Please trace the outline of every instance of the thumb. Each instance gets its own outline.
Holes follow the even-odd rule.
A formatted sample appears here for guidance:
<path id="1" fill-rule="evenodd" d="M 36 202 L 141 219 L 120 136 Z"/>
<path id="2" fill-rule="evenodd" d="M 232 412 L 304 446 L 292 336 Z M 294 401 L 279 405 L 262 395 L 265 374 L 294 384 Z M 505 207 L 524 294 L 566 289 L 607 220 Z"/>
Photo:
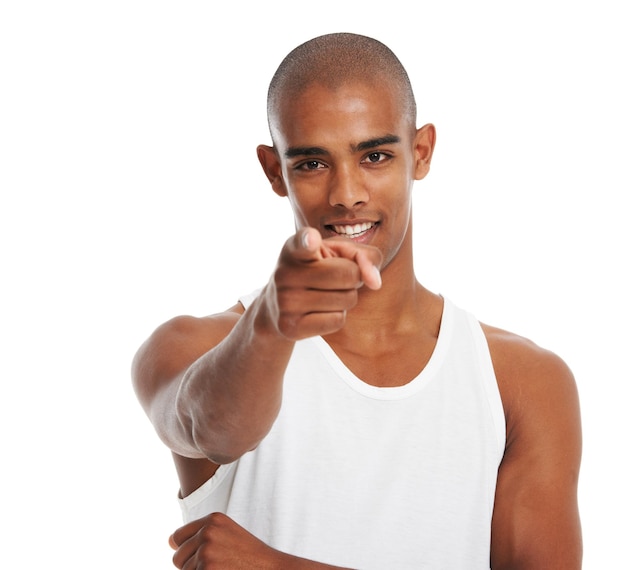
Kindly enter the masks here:
<path id="1" fill-rule="evenodd" d="M 300 261 L 314 261 L 319 260 L 329 256 L 325 252 L 321 235 L 315 228 L 306 227 L 297 231 L 286 243 L 282 253 L 287 254 L 293 259 Z"/>
<path id="2" fill-rule="evenodd" d="M 314 255 L 316 260 L 321 254 L 322 237 L 318 230 L 310 227 L 305 227 L 297 232 L 296 236 L 298 236 L 304 250 Z"/>

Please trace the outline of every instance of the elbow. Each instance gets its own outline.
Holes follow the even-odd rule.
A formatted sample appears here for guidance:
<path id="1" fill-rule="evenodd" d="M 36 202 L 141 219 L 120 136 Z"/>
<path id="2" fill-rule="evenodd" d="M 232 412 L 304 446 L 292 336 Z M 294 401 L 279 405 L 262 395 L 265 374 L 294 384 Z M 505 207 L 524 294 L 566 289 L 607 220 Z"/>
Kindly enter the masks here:
<path id="1" fill-rule="evenodd" d="M 223 419 L 211 418 L 211 414 L 207 413 L 201 414 L 197 417 L 190 416 L 188 411 L 178 414 L 178 421 L 182 426 L 182 430 L 187 433 L 194 451 L 201 456 L 218 465 L 224 465 L 232 463 L 250 451 L 256 449 L 269 430 L 265 430 L 254 437 L 250 433 Z"/>
<path id="2" fill-rule="evenodd" d="M 219 383 L 203 381 L 199 382 L 192 381 L 195 367 L 191 367 L 183 378 L 176 397 L 175 410 L 179 427 L 196 451 L 214 463 L 221 465 L 231 463 L 258 447 L 270 431 L 282 405 L 280 398 L 272 397 L 267 401 L 259 403 L 258 400 L 253 400 L 246 394 L 238 396 L 230 391 L 221 390 Z"/>
<path id="3" fill-rule="evenodd" d="M 236 438 L 230 437 L 225 434 L 215 435 L 212 437 L 203 437 L 194 432 L 193 438 L 196 449 L 205 457 L 210 461 L 218 465 L 226 465 L 234 462 L 250 451 L 255 449 L 259 445 L 260 441 L 250 441 L 244 440 L 240 437 Z"/>

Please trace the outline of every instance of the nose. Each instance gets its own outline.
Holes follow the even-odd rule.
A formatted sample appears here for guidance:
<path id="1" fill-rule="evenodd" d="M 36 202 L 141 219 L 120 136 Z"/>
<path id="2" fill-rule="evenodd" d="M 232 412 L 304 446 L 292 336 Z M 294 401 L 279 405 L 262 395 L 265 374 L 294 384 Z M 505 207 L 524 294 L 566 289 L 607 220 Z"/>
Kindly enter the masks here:
<path id="1" fill-rule="evenodd" d="M 334 169 L 330 182 L 329 201 L 331 206 L 350 209 L 367 203 L 369 199 L 369 193 L 363 180 L 362 180 L 358 169 L 354 170 L 347 166 Z"/>

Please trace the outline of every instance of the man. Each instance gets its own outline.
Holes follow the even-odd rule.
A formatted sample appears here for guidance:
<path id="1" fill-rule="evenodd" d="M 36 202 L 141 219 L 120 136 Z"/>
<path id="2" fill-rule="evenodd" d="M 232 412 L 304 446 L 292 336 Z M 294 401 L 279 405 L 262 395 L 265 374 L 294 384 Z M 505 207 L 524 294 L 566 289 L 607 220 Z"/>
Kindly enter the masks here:
<path id="1" fill-rule="evenodd" d="M 161 439 L 171 449 L 180 481 L 181 504 L 187 524 L 173 533 L 174 563 L 179 568 L 477 568 L 572 569 L 581 567 L 581 535 L 577 505 L 577 481 L 582 448 L 576 387 L 569 369 L 557 356 L 516 335 L 483 324 L 417 282 L 413 268 L 411 198 L 413 182 L 427 175 L 435 144 L 435 129 L 430 123 L 416 129 L 415 99 L 405 69 L 387 47 L 368 37 L 335 33 L 305 42 L 286 57 L 272 80 L 268 95 L 268 117 L 273 146 L 258 146 L 258 157 L 275 193 L 290 199 L 297 231 L 285 244 L 274 272 L 266 286 L 221 314 L 202 318 L 178 317 L 158 328 L 137 353 L 132 371 L 137 395 Z"/>

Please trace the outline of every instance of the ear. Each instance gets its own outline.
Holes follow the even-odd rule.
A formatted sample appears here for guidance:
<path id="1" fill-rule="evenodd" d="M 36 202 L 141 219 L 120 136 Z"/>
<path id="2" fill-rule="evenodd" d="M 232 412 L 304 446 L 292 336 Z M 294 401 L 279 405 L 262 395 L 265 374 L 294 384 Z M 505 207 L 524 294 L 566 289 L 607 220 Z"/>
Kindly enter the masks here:
<path id="1" fill-rule="evenodd" d="M 281 197 L 287 196 L 287 192 L 283 181 L 281 164 L 276 151 L 275 148 L 265 145 L 259 145 L 257 148 L 257 156 L 262 167 L 271 185 L 274 192 Z"/>
<path id="2" fill-rule="evenodd" d="M 434 125 L 427 124 L 416 131 L 414 141 L 415 167 L 414 176 L 415 180 L 421 180 L 428 174 L 433 153 L 436 141 L 436 131 Z"/>

